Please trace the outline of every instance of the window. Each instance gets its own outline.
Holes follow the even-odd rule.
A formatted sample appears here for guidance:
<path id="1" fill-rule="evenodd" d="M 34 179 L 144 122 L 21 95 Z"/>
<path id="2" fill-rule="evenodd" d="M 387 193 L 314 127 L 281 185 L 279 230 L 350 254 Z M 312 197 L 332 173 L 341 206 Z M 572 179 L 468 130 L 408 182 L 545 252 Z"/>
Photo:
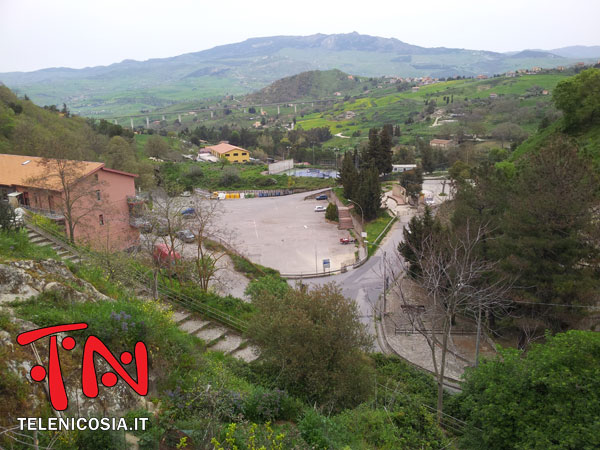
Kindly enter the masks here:
<path id="1" fill-rule="evenodd" d="M 99 177 L 98 179 L 98 174 L 96 173 L 95 175 L 94 173 L 94 177 L 95 181 L 98 181 Z"/>
<path id="2" fill-rule="evenodd" d="M 247 156 L 247 154 L 248 153 L 244 152 L 243 151 L 242 156 Z"/>
<path id="3" fill-rule="evenodd" d="M 99 223 L 101 226 L 104 225 L 104 219 L 103 214 L 100 214 L 99 217 Z"/>
<path id="4" fill-rule="evenodd" d="M 101 194 L 100 190 L 96 190 L 96 194 L 97 200 L 101 200 Z"/>
<path id="5" fill-rule="evenodd" d="M 238 153 L 234 153 L 233 156 L 237 157 L 238 155 Z"/>

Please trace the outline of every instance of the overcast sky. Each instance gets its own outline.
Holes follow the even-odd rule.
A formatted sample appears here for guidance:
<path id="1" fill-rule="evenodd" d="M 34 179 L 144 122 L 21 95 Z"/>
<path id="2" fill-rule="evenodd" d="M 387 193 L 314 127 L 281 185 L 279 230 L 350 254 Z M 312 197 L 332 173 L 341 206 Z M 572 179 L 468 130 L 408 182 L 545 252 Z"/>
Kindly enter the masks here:
<path id="1" fill-rule="evenodd" d="M 0 0 L 0 72 L 37 70 L 42 68 L 63 66 L 76 68 L 109 64 L 127 59 L 143 60 L 153 58 L 174 56 L 261 36 L 347 33 L 354 31 L 364 34 L 396 38 L 408 43 L 427 47 L 440 46 L 498 51 L 502 52 L 530 48 L 549 49 L 572 45 L 600 45 L 600 31 L 598 27 L 600 0 L 443 0 L 413 1 L 391 0 L 368 1 L 308 0 L 297 1 L 281 0 L 162 0 Z"/>

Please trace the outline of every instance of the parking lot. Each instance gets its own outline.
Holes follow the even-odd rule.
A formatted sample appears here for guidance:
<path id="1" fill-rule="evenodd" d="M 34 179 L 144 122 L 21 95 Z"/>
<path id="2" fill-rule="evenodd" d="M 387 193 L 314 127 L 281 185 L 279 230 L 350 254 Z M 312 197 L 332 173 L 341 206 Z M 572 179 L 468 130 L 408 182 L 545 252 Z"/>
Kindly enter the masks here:
<path id="1" fill-rule="evenodd" d="M 325 213 L 313 211 L 317 205 L 327 206 L 327 201 L 303 200 L 310 192 L 280 197 L 220 200 L 225 211 L 221 221 L 225 230 L 229 230 L 234 236 L 231 244 L 252 261 L 278 270 L 282 273 L 291 274 L 323 272 L 323 259 L 330 259 L 330 270 L 337 270 L 343 265 L 353 264 L 354 260 L 354 253 L 356 249 L 354 245 L 340 245 L 340 238 L 348 237 L 348 232 L 337 228 L 337 224 L 329 223 L 324 218 Z"/>

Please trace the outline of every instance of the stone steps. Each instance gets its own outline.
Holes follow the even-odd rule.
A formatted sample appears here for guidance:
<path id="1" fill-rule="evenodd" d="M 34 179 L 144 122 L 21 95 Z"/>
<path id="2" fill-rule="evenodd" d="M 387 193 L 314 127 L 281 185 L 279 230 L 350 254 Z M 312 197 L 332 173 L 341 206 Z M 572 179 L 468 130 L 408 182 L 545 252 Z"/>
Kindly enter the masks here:
<path id="1" fill-rule="evenodd" d="M 258 353 L 254 347 L 247 345 L 246 339 L 224 327 L 207 320 L 200 319 L 190 312 L 183 310 L 175 310 L 172 315 L 172 319 L 178 326 L 183 331 L 189 334 L 194 335 L 208 344 L 207 349 L 213 351 L 219 351 L 245 361 L 250 362 L 258 358 Z"/>

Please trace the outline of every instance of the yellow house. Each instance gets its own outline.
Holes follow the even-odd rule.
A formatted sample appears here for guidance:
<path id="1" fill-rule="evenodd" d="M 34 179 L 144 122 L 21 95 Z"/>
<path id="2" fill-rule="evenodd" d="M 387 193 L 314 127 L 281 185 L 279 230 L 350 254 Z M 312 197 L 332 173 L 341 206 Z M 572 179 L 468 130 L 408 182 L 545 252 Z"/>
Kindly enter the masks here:
<path id="1" fill-rule="evenodd" d="M 248 151 L 242 148 L 234 146 L 224 142 L 214 146 L 205 147 L 210 151 L 211 154 L 219 158 L 225 158 L 233 163 L 244 163 L 249 161 L 250 156 Z"/>

